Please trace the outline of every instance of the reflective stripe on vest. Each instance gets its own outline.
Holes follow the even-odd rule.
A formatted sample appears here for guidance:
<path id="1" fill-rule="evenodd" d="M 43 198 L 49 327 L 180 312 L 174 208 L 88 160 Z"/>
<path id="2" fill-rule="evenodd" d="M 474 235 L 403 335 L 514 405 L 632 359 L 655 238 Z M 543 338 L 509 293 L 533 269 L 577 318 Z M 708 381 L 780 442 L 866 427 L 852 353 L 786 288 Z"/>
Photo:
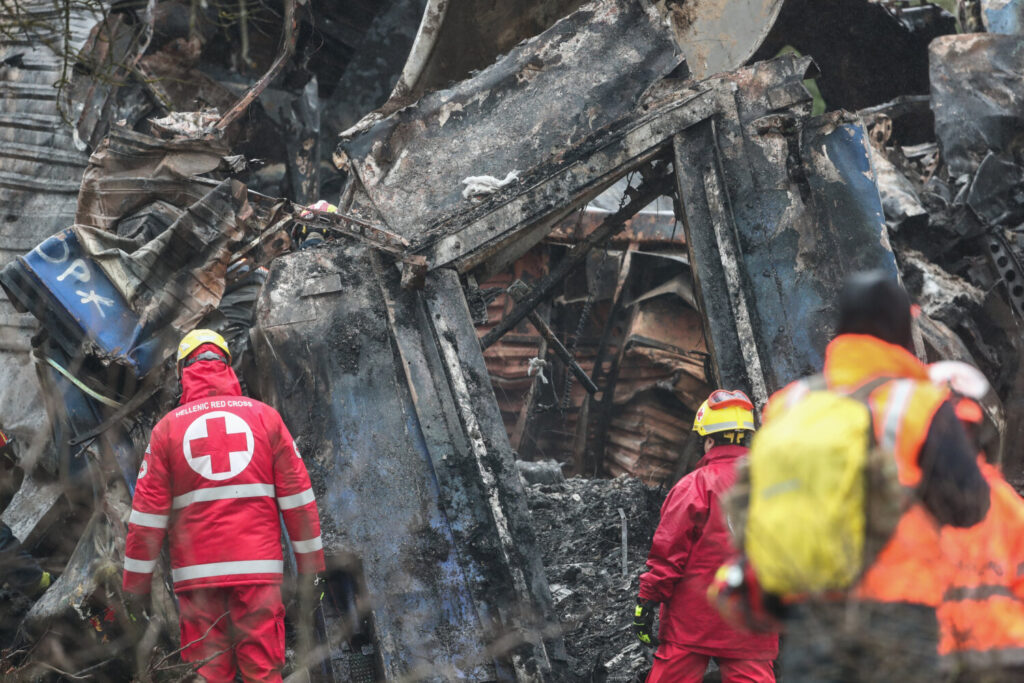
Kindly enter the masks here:
<path id="1" fill-rule="evenodd" d="M 278 497 L 277 501 L 281 510 L 286 510 L 300 507 L 316 500 L 313 490 L 310 488 L 299 493 L 287 496 Z"/>
<path id="2" fill-rule="evenodd" d="M 141 526 L 162 529 L 166 529 L 169 524 L 169 515 L 154 514 L 141 512 L 133 509 L 129 518 L 129 522 Z"/>
<path id="3" fill-rule="evenodd" d="M 971 587 L 957 586 L 952 587 L 947 590 L 943 597 L 943 602 L 970 601 L 983 601 L 989 598 L 999 596 L 1008 597 L 1013 599 L 1017 599 L 1016 595 L 1009 587 L 1001 585 L 990 584 L 986 585 L 976 586 Z"/>
<path id="4" fill-rule="evenodd" d="M 896 444 L 909 403 L 915 388 L 915 382 L 911 380 L 899 380 L 892 383 L 886 407 L 881 438 L 879 442 L 883 449 L 895 453 Z"/>
<path id="5" fill-rule="evenodd" d="M 153 573 L 157 560 L 142 560 L 131 558 L 126 556 L 124 560 L 124 570 L 139 573 Z"/>
<path id="6" fill-rule="evenodd" d="M 296 553 L 305 553 L 314 552 L 322 549 L 322 537 L 320 536 L 314 537 L 316 538 L 300 541 L 293 541 L 292 545 Z"/>
<path id="7" fill-rule="evenodd" d="M 236 575 L 263 574 L 283 574 L 283 560 L 250 560 L 244 561 L 220 562 L 188 566 L 172 569 L 172 578 L 175 582 L 206 578 Z"/>
<path id="8" fill-rule="evenodd" d="M 242 485 L 233 485 L 198 489 L 172 498 L 172 508 L 177 509 L 183 508 L 195 503 L 219 500 L 258 497 L 275 497 L 276 490 L 273 484 L 246 484 Z"/>

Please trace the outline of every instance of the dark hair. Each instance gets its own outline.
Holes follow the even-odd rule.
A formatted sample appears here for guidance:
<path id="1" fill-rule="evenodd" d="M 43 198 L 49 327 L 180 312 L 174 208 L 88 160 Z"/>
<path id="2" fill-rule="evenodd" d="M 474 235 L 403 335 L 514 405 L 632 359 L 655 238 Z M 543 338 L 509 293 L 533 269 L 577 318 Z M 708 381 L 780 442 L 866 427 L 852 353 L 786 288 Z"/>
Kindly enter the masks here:
<path id="1" fill-rule="evenodd" d="M 913 351 L 911 324 L 911 304 L 909 296 L 894 276 L 882 270 L 856 272 L 847 277 L 839 297 L 839 316 L 836 334 L 866 334 Z"/>

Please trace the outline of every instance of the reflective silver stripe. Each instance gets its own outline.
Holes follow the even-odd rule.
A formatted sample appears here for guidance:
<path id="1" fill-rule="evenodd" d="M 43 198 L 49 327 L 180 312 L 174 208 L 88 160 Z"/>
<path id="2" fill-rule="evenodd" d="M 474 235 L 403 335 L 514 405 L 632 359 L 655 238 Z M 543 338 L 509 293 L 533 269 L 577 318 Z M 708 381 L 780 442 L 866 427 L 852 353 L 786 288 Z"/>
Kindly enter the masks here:
<path id="1" fill-rule="evenodd" d="M 169 515 L 161 515 L 141 512 L 133 509 L 129 518 L 129 523 L 136 524 L 142 526 L 162 529 L 166 529 L 169 524 Z"/>
<path id="2" fill-rule="evenodd" d="M 250 561 L 239 561 L 214 563 L 195 565 L 172 569 L 172 578 L 174 582 L 221 576 L 251 574 L 283 574 L 283 560 L 252 560 Z"/>
<path id="3" fill-rule="evenodd" d="M 969 601 L 980 601 L 997 596 L 1015 599 L 1015 595 L 1009 587 L 1001 585 L 989 584 L 972 587 L 954 587 L 947 589 L 943 598 L 944 602 Z"/>
<path id="4" fill-rule="evenodd" d="M 882 437 L 880 441 L 882 448 L 891 451 L 895 450 L 896 442 L 905 412 L 914 388 L 914 380 L 901 380 L 893 383 L 884 420 Z"/>
<path id="5" fill-rule="evenodd" d="M 124 570 L 139 573 L 152 573 L 155 567 L 157 560 L 140 560 L 128 557 L 125 557 L 124 562 Z"/>
<path id="6" fill-rule="evenodd" d="M 278 504 L 281 510 L 285 510 L 303 506 L 316 500 L 312 489 L 311 488 L 296 494 L 277 498 Z"/>
<path id="7" fill-rule="evenodd" d="M 745 429 L 754 430 L 754 424 L 749 421 L 736 422 L 738 421 L 727 421 L 704 425 L 704 429 L 710 434 L 719 431 Z"/>
<path id="8" fill-rule="evenodd" d="M 295 553 L 307 553 L 317 551 L 322 549 L 322 536 L 318 536 L 312 539 L 301 541 L 295 541 L 292 543 Z"/>
<path id="9" fill-rule="evenodd" d="M 276 492 L 274 485 L 270 484 L 245 484 L 206 488 L 198 489 L 173 498 L 172 507 L 176 510 L 198 502 L 204 502 L 218 500 L 259 497 L 274 497 Z"/>

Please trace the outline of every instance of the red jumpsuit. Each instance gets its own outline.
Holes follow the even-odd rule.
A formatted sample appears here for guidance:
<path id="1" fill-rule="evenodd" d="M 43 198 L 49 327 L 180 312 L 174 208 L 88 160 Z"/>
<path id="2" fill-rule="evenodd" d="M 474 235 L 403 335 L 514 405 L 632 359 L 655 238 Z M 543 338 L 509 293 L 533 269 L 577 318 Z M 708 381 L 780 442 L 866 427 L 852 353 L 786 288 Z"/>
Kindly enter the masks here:
<path id="1" fill-rule="evenodd" d="M 735 482 L 735 462 L 748 452 L 746 447 L 724 445 L 709 449 L 696 470 L 679 481 L 669 493 L 662 507 L 661 518 L 647 561 L 648 571 L 640 576 L 639 598 L 663 603 L 660 613 L 659 645 L 648 681 L 697 682 L 702 681 L 709 659 L 713 657 L 721 668 L 723 681 L 774 682 L 772 663 L 778 652 L 778 636 L 773 634 L 756 634 L 739 631 L 725 622 L 707 598 L 707 590 L 718 568 L 736 555 L 718 498 Z"/>
<path id="2" fill-rule="evenodd" d="M 307 471 L 279 414 L 270 406 L 242 396 L 236 376 L 228 365 L 213 360 L 196 362 L 184 369 L 182 404 L 156 424 L 140 469 L 127 536 L 124 567 L 124 589 L 129 592 L 147 594 L 165 534 L 169 539 L 171 574 L 180 607 L 183 658 L 194 663 L 213 657 L 198 671 L 210 683 L 233 682 L 237 670 L 246 681 L 280 681 L 284 658 L 284 612 L 280 592 L 283 570 L 280 513 L 291 540 L 300 573 L 314 573 L 325 569 L 317 508 Z"/>

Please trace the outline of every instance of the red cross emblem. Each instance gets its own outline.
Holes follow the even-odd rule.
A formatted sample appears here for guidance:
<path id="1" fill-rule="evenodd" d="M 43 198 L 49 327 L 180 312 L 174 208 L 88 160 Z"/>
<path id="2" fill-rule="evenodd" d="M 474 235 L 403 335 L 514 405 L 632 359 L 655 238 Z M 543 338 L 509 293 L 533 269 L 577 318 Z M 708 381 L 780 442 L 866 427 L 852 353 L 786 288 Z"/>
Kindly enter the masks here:
<path id="1" fill-rule="evenodd" d="M 252 432 L 247 423 L 240 416 L 224 411 L 215 411 L 200 416 L 187 428 L 183 438 L 183 452 L 190 467 L 205 478 L 213 480 L 224 480 L 234 477 L 247 467 L 252 458 L 254 442 Z"/>

